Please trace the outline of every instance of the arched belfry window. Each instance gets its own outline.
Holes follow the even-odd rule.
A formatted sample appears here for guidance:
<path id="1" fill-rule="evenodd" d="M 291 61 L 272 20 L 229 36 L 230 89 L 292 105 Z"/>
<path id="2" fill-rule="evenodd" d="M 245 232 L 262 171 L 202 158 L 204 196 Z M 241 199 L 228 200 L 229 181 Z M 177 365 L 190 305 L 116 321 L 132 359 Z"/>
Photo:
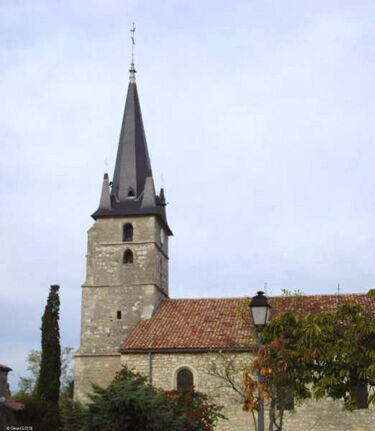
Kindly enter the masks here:
<path id="1" fill-rule="evenodd" d="M 177 389 L 180 389 L 185 390 L 193 387 L 194 383 L 193 375 L 191 371 L 188 369 L 184 368 L 180 370 L 179 370 L 177 374 Z"/>
<path id="2" fill-rule="evenodd" d="M 123 227 L 123 241 L 128 242 L 133 241 L 133 228 L 132 224 L 128 223 L 126 223 Z"/>
<path id="3" fill-rule="evenodd" d="M 134 260 L 133 253 L 130 249 L 126 249 L 128 250 L 125 250 L 123 258 L 123 263 L 126 264 L 132 264 Z"/>
<path id="4" fill-rule="evenodd" d="M 134 197 L 135 195 L 133 188 L 130 187 L 128 190 L 128 197 Z"/>

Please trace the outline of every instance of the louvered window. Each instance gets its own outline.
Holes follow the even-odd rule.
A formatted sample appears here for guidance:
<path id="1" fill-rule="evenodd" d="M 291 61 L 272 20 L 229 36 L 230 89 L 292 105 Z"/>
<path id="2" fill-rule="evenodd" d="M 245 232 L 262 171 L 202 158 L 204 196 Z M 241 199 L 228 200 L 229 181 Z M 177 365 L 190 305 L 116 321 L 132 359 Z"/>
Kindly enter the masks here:
<path id="1" fill-rule="evenodd" d="M 123 227 L 123 240 L 124 242 L 128 242 L 133 241 L 133 228 L 132 224 L 128 223 L 126 223 Z"/>

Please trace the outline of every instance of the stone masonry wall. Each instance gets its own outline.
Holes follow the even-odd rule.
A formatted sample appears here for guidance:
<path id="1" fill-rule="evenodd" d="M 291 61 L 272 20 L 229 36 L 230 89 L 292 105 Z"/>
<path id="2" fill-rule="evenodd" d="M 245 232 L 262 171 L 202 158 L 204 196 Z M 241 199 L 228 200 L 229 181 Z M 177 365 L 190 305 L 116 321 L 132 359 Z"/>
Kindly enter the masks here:
<path id="1" fill-rule="evenodd" d="M 74 382 L 75 386 L 74 391 L 74 398 L 83 402 L 89 401 L 87 394 L 91 392 L 91 383 L 95 383 L 101 386 L 107 386 L 110 381 L 114 378 L 116 372 L 120 370 L 120 354 L 116 355 L 111 355 L 83 356 L 77 355 L 75 358 L 75 378 Z"/>
<path id="2" fill-rule="evenodd" d="M 179 369 L 186 367 L 193 371 L 195 385 L 197 390 L 207 393 L 212 401 L 225 407 L 224 414 L 228 417 L 229 421 L 220 421 L 216 431 L 245 431 L 253 430 L 254 426 L 250 414 L 242 411 L 240 397 L 219 379 L 209 374 L 210 364 L 213 360 L 219 367 L 230 358 L 235 362 L 236 369 L 240 370 L 237 376 L 237 383 L 240 383 L 243 368 L 251 362 L 252 358 L 249 353 L 228 354 L 224 355 L 215 353 L 153 353 L 152 366 L 153 371 L 152 380 L 153 385 L 168 390 L 176 388 L 176 376 Z M 342 402 L 328 400 L 319 401 L 309 400 L 300 406 L 296 406 L 294 411 L 285 413 L 284 431 L 375 431 L 375 408 L 350 412 L 342 411 Z M 121 354 L 121 364 L 148 376 L 149 372 L 149 357 L 147 353 Z M 265 429 L 268 430 L 268 414 L 266 410 L 265 415 Z"/>
<path id="3" fill-rule="evenodd" d="M 159 237 L 161 226 L 158 220 L 153 216 L 139 217 L 101 218 L 89 229 L 88 234 L 87 268 L 85 286 L 137 285 L 142 284 L 155 284 L 159 286 L 160 278 L 159 269 L 160 257 L 163 261 L 163 267 L 167 272 L 168 250 L 168 237 L 162 245 Z M 122 241 L 124 223 L 131 223 L 133 227 L 133 241 L 129 242 Z M 134 263 L 130 265 L 123 265 L 123 254 L 126 249 L 130 249 L 134 255 Z M 166 292 L 168 293 L 168 286 L 163 286 Z"/>
<path id="4" fill-rule="evenodd" d="M 119 353 L 120 344 L 141 319 L 150 318 L 155 306 L 160 302 L 161 295 L 157 288 L 153 285 L 137 286 L 84 287 L 82 290 L 81 335 L 80 354 Z M 120 320 L 117 315 L 118 310 L 122 313 Z"/>
<path id="5" fill-rule="evenodd" d="M 82 287 L 81 326 L 81 334 L 80 347 L 77 353 L 76 370 L 75 397 L 80 399 L 91 386 L 91 381 L 106 385 L 113 377 L 119 366 L 119 349 L 121 344 L 140 320 L 150 318 L 157 304 L 166 297 L 161 291 L 168 292 L 168 237 L 162 245 L 160 238 L 161 224 L 155 216 L 104 218 L 98 219 L 88 232 L 87 273 L 86 280 Z M 127 223 L 133 224 L 133 241 L 123 241 L 123 226 Z M 126 249 L 132 250 L 134 258 L 133 263 L 124 264 L 123 256 Z M 100 374 L 101 366 L 106 370 L 104 378 Z M 93 365 L 93 371 L 87 364 Z"/>
<path id="6" fill-rule="evenodd" d="M 193 372 L 195 389 L 207 393 L 212 401 L 218 404 L 225 406 L 225 414 L 229 419 L 229 421 L 221 421 L 216 429 L 219 431 L 249 431 L 251 428 L 251 416 L 247 413 L 242 411 L 241 406 L 241 398 L 231 389 L 223 386 L 222 382 L 216 378 L 208 375 L 208 370 L 210 361 L 217 359 L 219 355 L 203 353 L 177 353 L 173 354 L 153 354 L 152 363 L 153 374 L 152 377 L 152 385 L 168 390 L 176 389 L 177 372 L 184 367 L 188 368 Z M 149 358 L 148 354 L 123 354 L 121 357 L 121 364 L 126 366 L 145 375 L 149 376 Z M 236 364 L 239 368 L 243 368 L 248 362 L 248 354 L 238 354 L 236 357 Z M 239 372 L 238 379 L 240 383 L 241 376 Z"/>

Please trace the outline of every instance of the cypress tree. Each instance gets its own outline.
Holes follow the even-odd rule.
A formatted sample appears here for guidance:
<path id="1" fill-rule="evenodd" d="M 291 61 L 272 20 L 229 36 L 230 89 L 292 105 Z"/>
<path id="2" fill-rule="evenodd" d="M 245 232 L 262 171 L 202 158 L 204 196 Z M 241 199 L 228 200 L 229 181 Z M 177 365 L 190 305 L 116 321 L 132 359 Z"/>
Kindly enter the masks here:
<path id="1" fill-rule="evenodd" d="M 42 317 L 41 336 L 41 363 L 39 376 L 36 388 L 36 393 L 37 397 L 46 401 L 58 411 L 58 406 L 60 387 L 61 363 L 61 352 L 59 328 L 59 313 L 60 303 L 58 291 L 59 285 L 51 285 L 50 291 L 44 313 Z"/>

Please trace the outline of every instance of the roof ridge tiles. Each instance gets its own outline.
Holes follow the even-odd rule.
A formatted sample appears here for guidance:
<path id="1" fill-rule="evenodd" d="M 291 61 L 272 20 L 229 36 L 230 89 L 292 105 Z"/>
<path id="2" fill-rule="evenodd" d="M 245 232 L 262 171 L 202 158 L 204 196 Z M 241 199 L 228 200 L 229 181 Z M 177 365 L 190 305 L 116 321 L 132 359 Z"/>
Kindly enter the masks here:
<path id="1" fill-rule="evenodd" d="M 308 294 L 296 295 L 284 296 L 282 295 L 266 296 L 271 299 L 276 298 L 284 298 L 289 299 L 287 298 L 302 297 L 306 298 L 309 297 L 334 297 L 357 296 L 368 296 L 368 292 L 364 293 L 341 293 L 338 295 L 337 293 L 327 294 L 329 293 L 315 294 Z M 191 298 L 170 298 L 165 301 L 194 301 L 217 300 L 244 300 L 253 297 L 249 295 L 250 296 L 230 297 L 213 297 Z"/>
<path id="2" fill-rule="evenodd" d="M 162 350 L 170 350 L 177 349 L 194 350 L 246 349 L 251 347 L 250 338 L 252 331 L 249 321 L 244 321 L 236 311 L 236 306 L 249 297 L 237 297 L 235 298 L 187 298 L 167 299 L 162 302 L 160 307 L 150 319 L 142 321 L 136 326 L 121 346 L 122 353 L 133 350 L 147 351 L 155 349 Z M 339 304 L 337 295 L 304 295 L 298 297 L 303 303 L 298 302 L 305 313 L 333 312 Z M 360 304 L 368 311 L 375 314 L 375 297 L 371 297 L 366 294 L 341 294 L 342 300 L 347 300 L 355 304 Z M 288 302 L 293 303 L 293 297 L 280 297 L 270 297 L 275 314 L 289 308 Z M 213 306 L 212 302 L 219 302 L 221 306 Z"/>

